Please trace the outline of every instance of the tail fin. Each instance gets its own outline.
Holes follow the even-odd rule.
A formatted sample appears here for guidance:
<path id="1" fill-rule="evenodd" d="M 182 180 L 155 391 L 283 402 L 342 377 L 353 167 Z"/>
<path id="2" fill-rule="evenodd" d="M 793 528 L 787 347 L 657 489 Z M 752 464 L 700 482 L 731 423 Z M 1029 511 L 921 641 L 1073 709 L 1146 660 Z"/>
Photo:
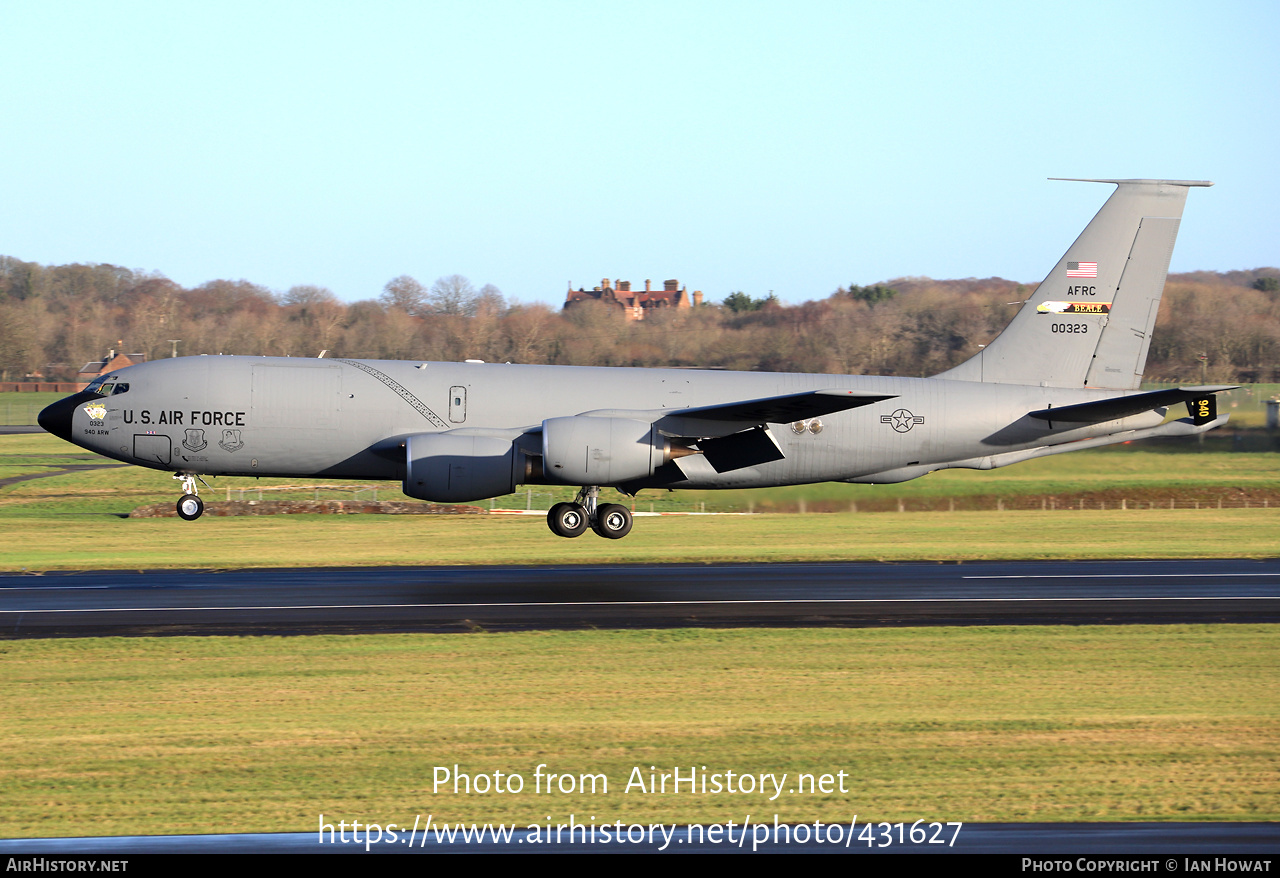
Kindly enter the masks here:
<path id="1" fill-rule="evenodd" d="M 1139 180 L 1080 180 L 1117 184 L 1116 190 L 999 337 L 974 357 L 936 377 L 961 380 L 1055 387 L 1083 387 L 1130 390 L 1139 386 L 1188 188 L 1213 185 L 1205 181 Z"/>

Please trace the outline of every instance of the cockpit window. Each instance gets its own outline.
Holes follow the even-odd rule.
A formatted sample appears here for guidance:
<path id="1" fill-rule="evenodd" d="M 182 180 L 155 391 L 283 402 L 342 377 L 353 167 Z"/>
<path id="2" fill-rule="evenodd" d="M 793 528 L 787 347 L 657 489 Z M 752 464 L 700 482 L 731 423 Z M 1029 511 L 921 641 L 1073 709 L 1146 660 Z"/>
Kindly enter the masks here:
<path id="1" fill-rule="evenodd" d="M 104 396 L 117 395 L 129 391 L 129 383 L 117 382 L 107 377 L 96 378 L 86 386 L 85 390 L 99 396 Z"/>

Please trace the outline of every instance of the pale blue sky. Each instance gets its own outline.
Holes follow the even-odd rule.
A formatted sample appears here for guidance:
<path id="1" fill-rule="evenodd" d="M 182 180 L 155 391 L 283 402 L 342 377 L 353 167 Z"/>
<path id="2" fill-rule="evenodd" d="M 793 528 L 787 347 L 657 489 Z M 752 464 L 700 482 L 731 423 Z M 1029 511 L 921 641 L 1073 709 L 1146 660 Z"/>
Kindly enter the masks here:
<path id="1" fill-rule="evenodd" d="M 1109 186 L 1046 181 L 1047 176 L 1211 179 L 1215 188 L 1191 191 L 1172 270 L 1249 268 L 1280 263 L 1280 2 L 896 3 L 314 3 L 9 2 L 3 5 L 4 50 L 0 52 L 0 253 L 43 263 L 107 262 L 161 272 L 185 285 L 242 277 L 280 291 L 304 282 L 328 286 L 346 301 L 377 296 L 388 279 L 407 273 L 426 283 L 454 272 L 525 301 L 562 302 L 566 283 L 677 278 L 717 300 L 736 289 L 795 302 L 827 296 L 837 285 L 903 276 L 1042 278 L 1111 191 Z"/>

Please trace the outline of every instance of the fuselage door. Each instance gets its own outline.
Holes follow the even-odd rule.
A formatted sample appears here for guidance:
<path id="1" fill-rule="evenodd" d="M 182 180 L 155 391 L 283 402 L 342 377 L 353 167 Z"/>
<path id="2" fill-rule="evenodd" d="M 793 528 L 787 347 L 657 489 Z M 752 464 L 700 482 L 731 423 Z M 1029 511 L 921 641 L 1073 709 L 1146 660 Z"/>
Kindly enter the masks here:
<path id="1" fill-rule="evenodd" d="M 454 386 L 450 389 L 449 412 L 449 418 L 452 423 L 460 424 L 465 422 L 466 414 L 466 387 L 462 386 Z"/>

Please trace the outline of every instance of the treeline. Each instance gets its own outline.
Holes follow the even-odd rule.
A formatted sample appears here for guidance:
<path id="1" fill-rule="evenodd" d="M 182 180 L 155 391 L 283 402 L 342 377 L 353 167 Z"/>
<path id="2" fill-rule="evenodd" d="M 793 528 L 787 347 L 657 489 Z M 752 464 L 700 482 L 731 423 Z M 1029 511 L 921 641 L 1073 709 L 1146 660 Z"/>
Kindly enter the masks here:
<path id="1" fill-rule="evenodd" d="M 478 288 L 461 276 L 442 277 L 429 286 L 405 275 L 389 281 L 378 298 L 345 304 L 323 286 L 296 286 L 280 294 L 248 281 L 216 280 L 188 289 L 160 275 L 107 265 L 46 266 L 0 256 L 0 381 L 39 375 L 48 380 L 71 380 L 80 367 L 113 349 L 144 353 L 152 359 L 178 354 L 238 354 L 314 357 L 326 349 L 330 356 L 378 359 L 462 360 L 468 358 L 519 363 L 701 368 L 921 376 L 933 374 L 965 360 L 1002 330 L 1035 287 L 998 278 L 943 281 L 904 277 L 868 287 L 851 286 L 794 306 L 736 291 L 695 309 L 650 312 L 644 321 L 627 322 L 618 310 L 593 302 L 568 309 L 511 300 L 491 284 Z M 1170 275 L 1145 373 L 1175 380 L 1215 381 L 1280 380 L 1280 270 L 1267 269 Z"/>

